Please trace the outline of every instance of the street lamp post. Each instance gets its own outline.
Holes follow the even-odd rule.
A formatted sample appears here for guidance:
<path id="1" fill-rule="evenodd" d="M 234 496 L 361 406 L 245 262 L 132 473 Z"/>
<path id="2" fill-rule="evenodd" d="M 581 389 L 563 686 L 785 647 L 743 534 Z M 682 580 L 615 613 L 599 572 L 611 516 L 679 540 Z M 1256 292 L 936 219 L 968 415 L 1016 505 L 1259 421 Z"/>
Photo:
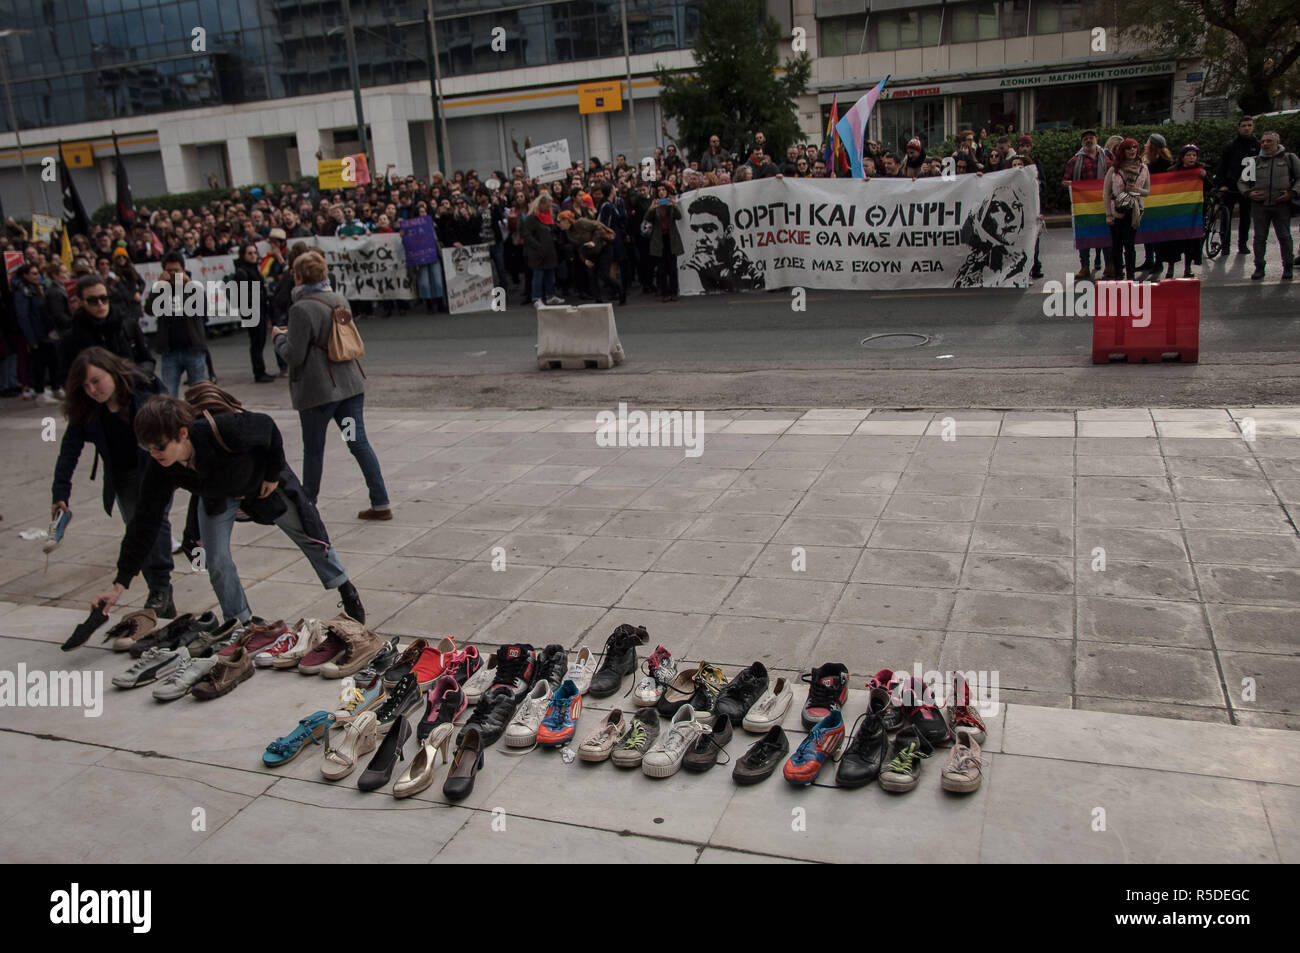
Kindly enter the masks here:
<path id="1" fill-rule="evenodd" d="M 450 177 L 452 161 L 450 151 L 450 141 L 446 127 L 445 106 L 442 101 L 440 70 L 436 34 L 436 14 L 434 0 L 427 0 L 427 16 L 432 54 L 432 66 L 431 81 L 435 113 L 436 133 L 438 141 L 438 149 L 444 166 L 441 170 L 445 176 Z"/>
<path id="2" fill-rule="evenodd" d="M 631 148 L 634 163 L 639 155 L 636 131 L 635 109 L 633 98 L 632 81 L 626 0 L 620 0 L 622 28 L 622 38 L 625 51 L 625 65 L 627 81 L 627 92 L 629 116 L 629 129 L 632 142 Z"/>
<path id="3" fill-rule="evenodd" d="M 345 43 L 348 57 L 350 78 L 353 87 L 358 134 L 362 154 L 368 155 L 368 141 L 366 132 L 360 85 L 352 18 L 349 0 L 342 1 L 345 24 Z"/>
<path id="4" fill-rule="evenodd" d="M 4 43 L 0 43 L 0 78 L 3 82 L 10 125 L 13 130 L 19 155 L 21 174 L 29 204 L 29 215 L 34 214 L 36 206 L 27 172 L 24 150 L 13 104 L 7 68 L 7 57 Z M 11 36 L 29 33 L 31 31 L 18 29 L 0 30 L 0 39 L 5 39 Z"/>

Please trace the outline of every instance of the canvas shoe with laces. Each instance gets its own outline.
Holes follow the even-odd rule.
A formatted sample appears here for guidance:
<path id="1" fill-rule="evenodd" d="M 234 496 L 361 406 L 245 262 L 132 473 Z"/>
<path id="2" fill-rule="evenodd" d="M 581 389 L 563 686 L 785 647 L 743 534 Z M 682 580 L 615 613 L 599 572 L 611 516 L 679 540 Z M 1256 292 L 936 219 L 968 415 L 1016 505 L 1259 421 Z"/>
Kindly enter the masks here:
<path id="1" fill-rule="evenodd" d="M 767 690 L 769 680 L 767 670 L 761 662 L 756 661 L 739 673 L 719 692 L 713 711 L 727 715 L 732 726 L 740 725 L 750 709 Z"/>
<path id="2" fill-rule="evenodd" d="M 583 698 L 573 682 L 566 680 L 551 696 L 550 703 L 538 729 L 536 737 L 538 745 L 548 747 L 558 747 L 568 743 L 576 733 L 576 727 L 582 711 Z"/>
<path id="3" fill-rule="evenodd" d="M 537 742 L 538 729 L 550 706 L 550 700 L 553 692 L 549 682 L 540 678 L 535 684 L 505 731 L 505 744 L 509 747 L 528 747 Z"/>
<path id="4" fill-rule="evenodd" d="M 536 678 L 537 672 L 537 654 L 531 645 L 522 643 L 502 646 L 497 653 L 497 664 L 491 690 L 495 692 L 503 689 L 510 692 L 516 704 L 527 695 Z"/>
<path id="5" fill-rule="evenodd" d="M 934 704 L 932 690 L 923 683 L 918 685 L 915 679 L 909 677 L 903 680 L 899 695 L 902 701 L 902 714 L 907 723 L 914 726 L 932 748 L 943 747 L 953 744 L 953 735 L 941 709 Z"/>
<path id="6" fill-rule="evenodd" d="M 326 663 L 339 661 L 347 653 L 347 643 L 335 633 L 323 628 L 323 638 L 315 647 L 300 658 L 297 667 L 299 673 L 305 675 L 318 675 Z"/>
<path id="7" fill-rule="evenodd" d="M 640 709 L 628 721 L 628 729 L 617 746 L 612 751 L 610 759 L 617 767 L 636 767 L 640 765 L 644 755 L 657 740 L 659 732 L 659 722 L 657 714 L 653 710 Z"/>
<path id="8" fill-rule="evenodd" d="M 458 746 L 462 743 L 471 728 L 477 730 L 484 748 L 491 746 L 501 737 L 512 719 L 518 707 L 518 703 L 510 691 L 498 688 L 482 696 L 465 724 L 459 731 L 456 742 Z"/>
<path id="9" fill-rule="evenodd" d="M 890 694 L 892 702 L 882 716 L 886 731 L 893 732 L 901 728 L 904 722 L 901 704 L 898 694 L 901 682 L 899 676 L 891 669 L 881 669 L 872 678 L 868 680 L 865 687 L 870 691 L 878 688 Z"/>
<path id="10" fill-rule="evenodd" d="M 578 755 L 581 760 L 591 763 L 598 763 L 607 760 L 628 731 L 629 725 L 621 709 L 614 709 L 607 713 L 600 723 L 598 728 L 587 737 L 579 747 Z"/>
<path id="11" fill-rule="evenodd" d="M 793 692 L 786 678 L 778 677 L 759 698 L 744 716 L 742 724 L 746 731 L 754 733 L 766 733 L 774 726 L 780 726 L 793 703 Z"/>
<path id="12" fill-rule="evenodd" d="M 428 692 L 425 712 L 417 727 L 417 737 L 421 741 L 427 738 L 439 724 L 452 724 L 463 713 L 467 706 L 464 692 L 460 689 L 452 675 L 444 673 Z"/>
<path id="13" fill-rule="evenodd" d="M 879 775 L 879 782 L 882 788 L 891 792 L 904 793 L 913 790 L 919 781 L 922 760 L 929 757 L 934 750 L 913 724 L 906 724 L 893 739 L 889 755 L 889 760 Z"/>
<path id="14" fill-rule="evenodd" d="M 399 637 L 394 637 L 382 646 L 380 650 L 355 677 L 355 683 L 360 686 L 368 686 L 378 682 L 382 686 L 382 676 L 396 661 L 400 654 L 398 649 Z"/>
<path id="15" fill-rule="evenodd" d="M 497 659 L 496 653 L 492 653 L 482 665 L 465 681 L 460 683 L 468 705 L 476 705 L 483 695 L 491 686 L 495 680 Z"/>
<path id="16" fill-rule="evenodd" d="M 194 698 L 202 700 L 212 700 L 230 693 L 240 684 L 253 676 L 255 669 L 247 652 L 241 648 L 232 656 L 215 658 L 216 663 L 194 684 L 191 693 Z"/>
<path id="17" fill-rule="evenodd" d="M 789 753 L 789 742 L 785 732 L 779 725 L 774 725 L 738 759 L 733 770 L 733 782 L 742 785 L 751 785 L 762 781 L 771 775 Z"/>
<path id="18" fill-rule="evenodd" d="M 464 686 L 481 668 L 483 663 L 477 647 L 471 645 L 448 656 L 444 660 L 444 668 L 440 679 L 449 676 L 454 679 L 458 686 Z"/>
<path id="19" fill-rule="evenodd" d="M 157 626 L 157 617 L 155 611 L 151 609 L 131 611 L 106 632 L 103 641 L 112 643 L 111 648 L 115 651 L 127 651 L 135 642 L 151 633 Z"/>
<path id="20" fill-rule="evenodd" d="M 387 732 L 394 724 L 419 705 L 422 695 L 419 689 L 416 675 L 412 672 L 407 672 L 391 690 L 377 711 L 378 731 L 382 734 Z"/>
<path id="21" fill-rule="evenodd" d="M 282 619 L 265 625 L 261 625 L 250 623 L 244 626 L 243 634 L 233 643 L 222 647 L 216 654 L 229 658 L 241 645 L 254 660 L 259 653 L 270 648 L 284 635 L 294 632 Z"/>
<path id="22" fill-rule="evenodd" d="M 552 691 L 558 689 L 563 682 L 568 668 L 568 652 L 562 645 L 552 644 L 547 646 L 539 653 L 537 663 L 537 672 L 534 681 L 544 680 L 550 684 Z"/>
<path id="23" fill-rule="evenodd" d="M 285 651 L 273 660 L 271 667 L 277 670 L 286 670 L 298 667 L 302 659 L 315 650 L 326 637 L 324 625 L 318 620 L 300 619 L 295 627 L 299 637 L 294 647 Z"/>
<path id="24" fill-rule="evenodd" d="M 338 706 L 334 712 L 335 724 L 342 724 L 366 712 L 374 709 L 386 700 L 386 693 L 381 682 L 377 680 L 364 687 L 359 683 L 343 688 L 340 693 Z"/>
<path id="25" fill-rule="evenodd" d="M 710 727 L 696 718 L 695 709 L 689 704 L 681 707 L 654 744 L 643 756 L 641 766 L 644 774 L 650 777 L 661 778 L 669 777 L 677 773 L 686 754 L 702 736 L 712 733 Z"/>
<path id="26" fill-rule="evenodd" d="M 957 731 L 955 744 L 941 773 L 941 786 L 945 790 L 957 793 L 971 793 L 979 788 L 982 778 L 982 758 L 980 745 L 968 731 Z"/>
<path id="27" fill-rule="evenodd" d="M 383 681 L 386 689 L 390 691 L 401 679 L 405 675 L 411 671 L 429 646 L 427 640 L 422 638 L 416 638 L 403 650 L 401 654 L 383 673 Z"/>
<path id="28" fill-rule="evenodd" d="M 283 633 L 273 642 L 253 655 L 254 666 L 265 668 L 272 667 L 276 659 L 296 646 L 300 638 L 299 633 L 293 629 Z"/>
<path id="29" fill-rule="evenodd" d="M 672 684 L 678 673 L 670 652 L 661 644 L 642 664 L 643 677 L 638 681 L 633 694 L 634 704 L 639 707 L 650 707 L 656 705 L 666 688 Z"/>
<path id="30" fill-rule="evenodd" d="M 841 709 L 847 700 L 848 694 L 848 668 L 841 663 L 828 662 L 818 667 L 811 672 L 802 676 L 802 680 L 809 683 L 809 692 L 800 716 L 804 727 L 810 729 L 817 725 L 833 711 Z"/>
<path id="31" fill-rule="evenodd" d="M 163 702 L 175 700 L 189 694 L 197 682 L 204 677 L 213 666 L 217 664 L 217 660 L 211 657 L 199 659 L 192 658 L 186 650 L 181 650 L 182 654 L 177 667 L 157 684 L 153 690 L 153 697 L 157 700 Z"/>
<path id="32" fill-rule="evenodd" d="M 188 657 L 188 650 L 182 649 L 170 650 L 155 646 L 148 649 L 123 673 L 113 677 L 112 684 L 119 689 L 128 689 L 141 687 L 167 677 L 179 668 L 183 657 Z"/>
<path id="33" fill-rule="evenodd" d="M 579 651 L 575 659 L 569 665 L 563 677 L 564 680 L 573 682 L 579 694 L 587 694 L 594 674 L 594 663 L 589 649 L 585 645 Z"/>
<path id="34" fill-rule="evenodd" d="M 788 782 L 795 785 L 808 785 L 814 782 L 826 762 L 833 759 L 843 743 L 845 732 L 842 711 L 836 706 L 814 727 L 784 765 L 783 774 Z"/>
<path id="35" fill-rule="evenodd" d="M 945 718 L 954 736 L 963 731 L 967 732 L 977 745 L 983 745 L 986 740 L 986 727 L 976 710 L 970 703 L 970 691 L 968 683 L 960 673 L 953 673 L 953 695 L 946 701 Z"/>
<path id="36" fill-rule="evenodd" d="M 725 713 L 716 712 L 704 720 L 711 732 L 700 736 L 694 744 L 687 751 L 683 759 L 683 766 L 687 771 L 698 772 L 707 771 L 715 765 L 733 736 L 733 727 L 730 719 Z"/>
<path id="37" fill-rule="evenodd" d="M 233 617 L 224 621 L 217 629 L 202 632 L 189 642 L 187 647 L 192 657 L 197 658 L 206 658 L 214 655 L 221 649 L 235 642 L 244 634 L 246 624 Z"/>

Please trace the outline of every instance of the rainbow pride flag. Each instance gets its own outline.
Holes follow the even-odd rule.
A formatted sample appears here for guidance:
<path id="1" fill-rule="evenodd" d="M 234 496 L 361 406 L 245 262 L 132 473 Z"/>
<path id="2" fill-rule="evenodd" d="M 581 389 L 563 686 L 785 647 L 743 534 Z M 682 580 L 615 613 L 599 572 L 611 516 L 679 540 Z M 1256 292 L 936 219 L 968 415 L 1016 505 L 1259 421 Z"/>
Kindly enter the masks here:
<path id="1" fill-rule="evenodd" d="M 1151 193 L 1145 198 L 1143 215 L 1137 234 L 1137 242 L 1141 244 L 1200 238 L 1204 236 L 1202 180 L 1198 169 L 1151 175 Z M 1075 249 L 1105 248 L 1111 245 L 1110 230 L 1106 223 L 1103 196 L 1103 179 L 1070 182 Z"/>

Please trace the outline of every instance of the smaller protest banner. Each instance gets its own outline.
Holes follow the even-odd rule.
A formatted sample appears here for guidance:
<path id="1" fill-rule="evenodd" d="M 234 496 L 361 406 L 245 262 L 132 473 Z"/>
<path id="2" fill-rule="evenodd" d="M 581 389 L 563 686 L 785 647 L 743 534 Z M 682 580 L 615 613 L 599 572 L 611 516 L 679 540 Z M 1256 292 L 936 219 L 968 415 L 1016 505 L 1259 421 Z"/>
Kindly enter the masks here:
<path id="1" fill-rule="evenodd" d="M 491 310 L 493 291 L 493 274 L 489 243 L 444 249 L 443 264 L 450 313 L 458 313 Z"/>
<path id="2" fill-rule="evenodd" d="M 405 253 L 405 261 L 408 266 L 417 266 L 436 263 L 440 260 L 434 227 L 431 217 L 427 215 L 399 220 L 402 242 Z"/>

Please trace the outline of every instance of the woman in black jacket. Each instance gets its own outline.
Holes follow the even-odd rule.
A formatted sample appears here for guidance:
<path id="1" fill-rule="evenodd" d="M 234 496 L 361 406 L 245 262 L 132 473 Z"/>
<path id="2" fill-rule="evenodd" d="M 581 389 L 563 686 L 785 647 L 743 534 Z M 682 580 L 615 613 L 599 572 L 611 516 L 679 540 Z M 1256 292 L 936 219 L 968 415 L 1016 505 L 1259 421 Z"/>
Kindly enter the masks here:
<path id="1" fill-rule="evenodd" d="M 197 414 L 190 403 L 168 395 L 156 395 L 139 407 L 134 424 L 134 439 L 147 448 L 150 458 L 141 481 L 138 507 L 128 526 L 120 547 L 114 586 L 97 597 L 92 605 L 107 613 L 143 566 L 177 488 L 185 489 L 201 501 L 196 512 L 209 579 L 226 621 L 248 622 L 253 617 L 230 550 L 230 535 L 241 507 L 256 523 L 277 525 L 308 559 L 325 589 L 338 589 L 346 613 L 362 624 L 366 617 L 358 593 L 330 543 L 320 515 L 285 460 L 282 436 L 271 416 L 245 411 Z M 188 392 L 192 400 L 197 389 L 216 389 L 203 382 Z M 217 390 L 224 404 L 234 399 Z"/>
<path id="2" fill-rule="evenodd" d="M 256 313 L 258 320 L 253 324 L 248 326 L 250 358 L 255 382 L 264 383 L 275 381 L 276 377 L 267 373 L 264 356 L 270 317 L 268 293 L 260 271 L 260 257 L 255 243 L 245 242 L 240 245 L 234 268 L 235 278 L 246 290 L 240 292 L 240 301 L 251 301 L 250 294 L 257 296 Z"/>
<path id="3" fill-rule="evenodd" d="M 141 477 L 149 457 L 137 444 L 133 428 L 135 415 L 145 400 L 162 390 L 159 380 L 139 373 L 129 362 L 98 346 L 81 351 L 72 363 L 66 385 L 65 415 L 68 422 L 62 441 L 52 484 L 52 519 L 68 508 L 74 473 L 84 447 L 90 443 L 104 466 L 102 501 L 105 512 L 111 516 L 115 500 L 123 521 L 129 523 L 138 508 Z M 171 531 L 166 511 L 142 569 L 150 590 L 145 606 L 163 617 L 175 616 L 170 577 L 173 568 Z"/>
<path id="4" fill-rule="evenodd" d="M 1173 166 L 1173 156 L 1167 146 L 1167 141 L 1161 134 L 1153 133 L 1148 139 L 1145 145 L 1143 160 L 1150 175 L 1154 175 L 1169 172 Z M 1145 243 L 1144 248 L 1144 262 L 1136 269 L 1140 272 L 1149 270 L 1158 273 L 1161 268 L 1161 263 L 1172 250 L 1163 248 L 1163 243 Z"/>

